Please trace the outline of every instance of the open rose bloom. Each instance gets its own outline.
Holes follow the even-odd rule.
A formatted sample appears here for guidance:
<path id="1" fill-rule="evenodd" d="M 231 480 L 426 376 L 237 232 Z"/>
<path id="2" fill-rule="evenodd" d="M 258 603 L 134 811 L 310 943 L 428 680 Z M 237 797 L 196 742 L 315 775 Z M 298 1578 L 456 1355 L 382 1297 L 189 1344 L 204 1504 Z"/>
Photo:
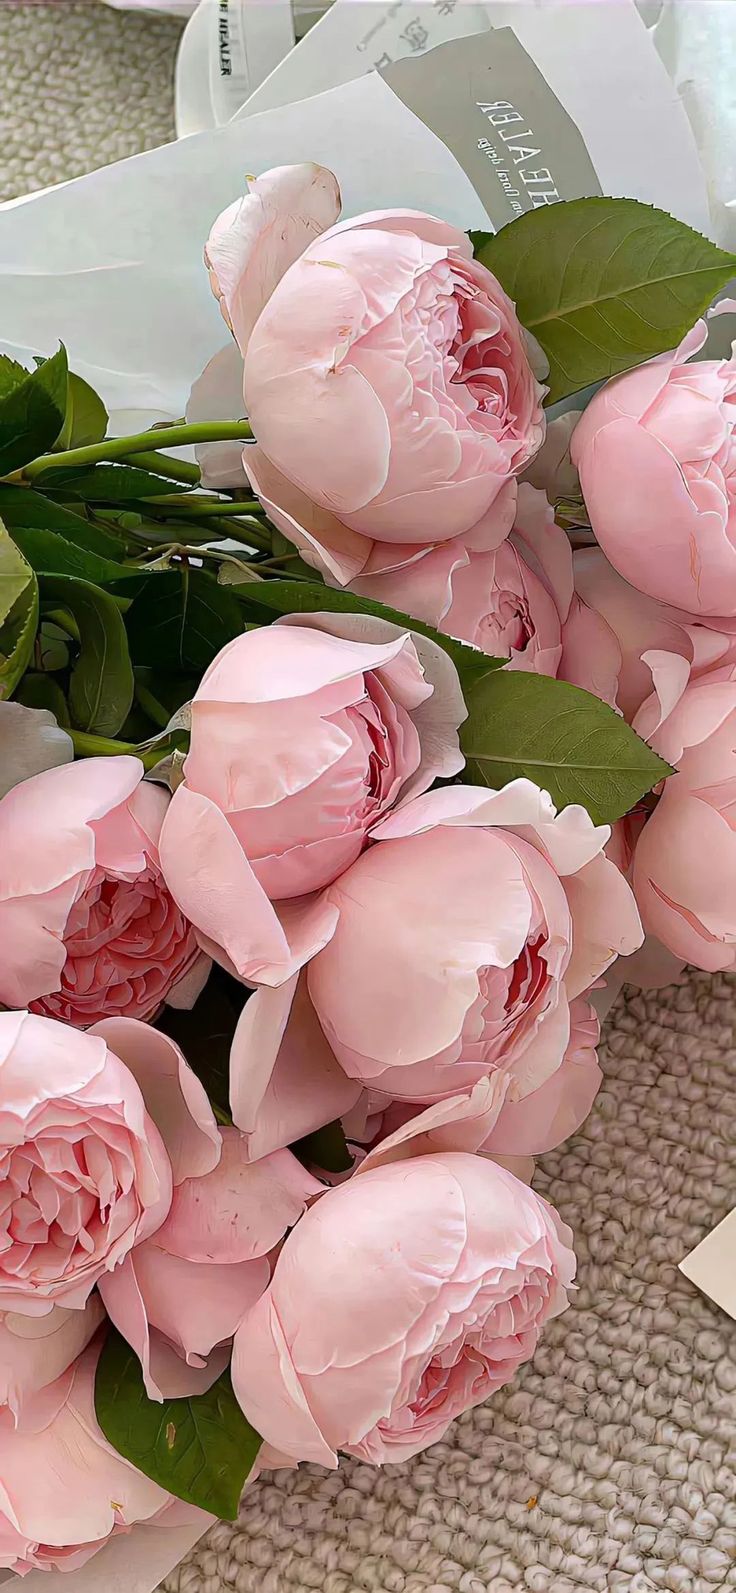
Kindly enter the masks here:
<path id="1" fill-rule="evenodd" d="M 269 1289 L 247 1315 L 236 1337 L 233 1358 L 233 1383 L 246 1413 L 280 1452 L 335 1467 L 338 1449 L 374 1463 L 405 1461 L 443 1436 L 453 1417 L 493 1395 L 533 1352 L 544 1321 L 564 1310 L 575 1269 L 570 1232 L 547 1204 L 505 1169 L 458 1146 L 474 1148 L 472 1103 L 457 1109 L 455 1102 L 427 1113 L 383 1143 L 365 1159 L 351 1180 L 318 1199 L 284 1244 Z M 342 1257 L 347 1233 L 355 1265 L 346 1287 Z"/>
<path id="2" fill-rule="evenodd" d="M 151 1020 L 169 998 L 190 1006 L 207 978 L 208 961 L 198 946 L 192 927 L 177 907 L 162 878 L 157 845 L 168 800 L 164 789 L 143 781 L 143 767 L 137 758 L 97 758 L 47 769 L 15 786 L 0 801 L 0 847 L 4 861 L 0 889 L 0 1002 L 10 1007 L 33 1006 L 33 1010 L 84 1027 L 109 1014 Z"/>
<path id="3" fill-rule="evenodd" d="M 366 615 L 296 615 L 238 638 L 222 651 L 204 676 L 192 703 L 191 747 L 161 832 L 161 857 L 168 886 L 214 956 L 249 980 L 281 983 L 330 937 L 335 913 L 322 892 L 363 850 L 372 827 L 396 804 L 463 766 L 456 731 L 466 712 L 455 669 L 437 644 Z"/>
<path id="4" fill-rule="evenodd" d="M 253 1155 L 308 1132 L 302 1115 L 306 1104 L 324 1120 L 351 1107 L 361 1087 L 388 1100 L 427 1104 L 457 1094 L 489 1076 L 498 1079 L 499 1116 L 488 1136 L 488 1147 L 517 1154 L 538 1153 L 567 1136 L 586 1116 L 601 1080 L 594 1050 L 596 1027 L 587 1003 L 579 1000 L 617 956 L 637 949 L 643 936 L 631 890 L 616 866 L 602 854 L 610 829 L 594 826 L 585 811 L 570 806 L 558 816 L 547 795 L 522 779 L 497 794 L 461 785 L 419 797 L 376 827 L 370 848 L 325 893 L 336 920 L 329 943 L 310 962 L 303 978 L 274 992 L 261 990 L 247 1003 L 234 1040 L 230 1093 L 236 1123 L 255 1137 Z"/>
<path id="5" fill-rule="evenodd" d="M 544 437 L 542 394 L 513 305 L 493 275 L 474 260 L 467 236 L 437 218 L 410 211 L 383 211 L 339 223 L 340 195 L 332 174 L 317 166 L 280 167 L 251 183 L 245 198 L 218 218 L 205 250 L 211 281 L 244 360 L 244 406 L 252 421 L 258 447 L 246 449 L 245 469 L 276 522 L 315 566 L 342 583 L 421 544 L 444 542 L 475 525 L 535 454 Z M 198 406 L 218 382 L 214 365 L 206 388 L 197 394 Z M 225 481 L 221 455 L 215 467 Z"/>
<path id="6" fill-rule="evenodd" d="M 0 1013 L 0 1164 L 4 1197 L 0 1238 L 0 1564 L 22 1573 L 33 1568 L 76 1569 L 112 1535 L 139 1521 L 188 1519 L 180 1504 L 121 1457 L 106 1442 L 93 1412 L 94 1377 L 107 1313 L 139 1356 L 146 1390 L 155 1401 L 193 1396 L 209 1388 L 229 1363 L 232 1339 L 242 1319 L 270 1282 L 272 1255 L 321 1186 L 287 1150 L 254 1164 L 237 1129 L 219 1130 L 205 1092 L 173 1041 L 151 1027 L 130 1019 L 109 1019 L 87 1032 L 32 1013 Z"/>

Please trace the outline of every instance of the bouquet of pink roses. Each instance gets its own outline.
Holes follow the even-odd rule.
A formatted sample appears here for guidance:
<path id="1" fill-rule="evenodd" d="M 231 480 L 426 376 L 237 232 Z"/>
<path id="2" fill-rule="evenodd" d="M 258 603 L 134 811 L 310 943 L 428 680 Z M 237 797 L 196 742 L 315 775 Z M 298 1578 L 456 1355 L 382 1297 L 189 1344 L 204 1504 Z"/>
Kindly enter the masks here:
<path id="1" fill-rule="evenodd" d="M 56 351 L 33 371 L 0 359 L 0 1566 L 75 1569 L 116 1532 L 197 1510 L 235 1516 L 243 1485 L 264 1467 L 407 1459 L 440 1438 L 455 1415 L 490 1397 L 533 1353 L 544 1322 L 564 1309 L 575 1269 L 572 1233 L 530 1185 L 535 1157 L 576 1131 L 601 1084 L 592 993 L 617 957 L 635 952 L 648 930 L 681 962 L 726 969 L 736 963 L 736 442 L 736 362 L 696 358 L 707 333 L 700 316 L 734 273 L 736 260 L 670 217 L 630 200 L 589 199 L 535 209 L 494 236 L 467 236 L 428 214 L 388 211 L 343 220 L 333 175 L 307 164 L 267 172 L 213 225 L 205 260 L 232 342 L 202 373 L 182 424 L 111 439 L 103 402 Z M 602 382 L 591 401 L 546 423 L 549 406 Z M 194 443 L 198 463 L 169 450 Z"/>

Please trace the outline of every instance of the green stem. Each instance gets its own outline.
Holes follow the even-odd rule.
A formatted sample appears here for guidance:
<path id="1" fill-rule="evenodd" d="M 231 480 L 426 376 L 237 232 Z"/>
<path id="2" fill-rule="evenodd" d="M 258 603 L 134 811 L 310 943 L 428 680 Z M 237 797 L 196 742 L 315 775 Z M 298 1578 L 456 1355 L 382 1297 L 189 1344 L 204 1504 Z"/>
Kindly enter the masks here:
<path id="1" fill-rule="evenodd" d="M 182 732 L 175 732 L 168 738 L 164 738 L 154 746 L 144 751 L 138 750 L 136 754 L 140 759 L 146 771 L 153 769 L 162 760 L 175 751 L 184 751 L 188 745 L 188 736 Z"/>
<path id="2" fill-rule="evenodd" d="M 231 440 L 244 442 L 252 438 L 252 430 L 245 420 L 234 422 L 226 421 L 188 424 L 160 428 L 154 434 L 150 431 L 119 438 L 106 439 L 101 443 L 41 456 L 24 467 L 23 478 L 27 483 L 48 469 L 84 467 L 150 452 L 152 440 L 161 448 L 174 448 L 201 443 Z"/>
<path id="3" fill-rule="evenodd" d="M 266 569 L 279 569 L 284 565 L 298 560 L 302 557 L 298 551 L 291 554 L 283 554 L 263 560 L 258 560 L 254 567 L 259 571 Z"/>
<path id="4" fill-rule="evenodd" d="M 68 733 L 72 739 L 75 755 L 79 757 L 130 755 L 137 756 L 138 752 L 136 744 L 103 737 L 94 734 L 73 729 L 69 729 Z"/>
<path id="5" fill-rule="evenodd" d="M 172 458 L 162 453 L 152 451 L 121 456 L 120 464 L 129 464 L 153 472 L 158 472 L 171 479 L 195 486 L 199 485 L 201 477 L 199 467 L 195 464 Z"/>
<path id="6" fill-rule="evenodd" d="M 176 731 L 170 738 L 161 738 L 152 746 L 140 745 L 107 738 L 70 728 L 68 733 L 71 737 L 75 754 L 78 758 L 127 755 L 137 757 L 147 771 L 151 769 L 171 752 L 181 747 L 182 735 Z"/>
<path id="7" fill-rule="evenodd" d="M 148 688 L 136 676 L 134 689 L 135 697 L 140 707 L 153 723 L 161 729 L 166 729 L 171 717 L 169 713 Z"/>
<path id="8" fill-rule="evenodd" d="M 163 495 L 147 501 L 149 509 L 183 517 L 191 516 L 199 521 L 204 518 L 238 516 L 242 514 L 261 516 L 265 517 L 265 513 L 257 499 L 236 502 L 199 498 L 196 494 L 187 498 Z"/>
<path id="9" fill-rule="evenodd" d="M 235 566 L 241 571 L 250 572 L 254 581 L 260 581 L 261 577 L 254 573 L 256 565 L 256 559 L 254 555 L 245 555 L 241 556 L 218 548 L 204 548 L 200 547 L 190 548 L 182 547 L 179 551 L 186 555 L 193 556 L 204 560 L 209 559 L 221 565 L 225 563 Z"/>
<path id="10" fill-rule="evenodd" d="M 245 546 L 268 552 L 272 551 L 271 535 L 255 520 L 218 518 L 213 517 L 210 521 L 210 539 L 216 538 L 219 532 L 220 538 L 237 542 Z M 186 524 L 186 534 L 190 535 L 190 526 Z"/>

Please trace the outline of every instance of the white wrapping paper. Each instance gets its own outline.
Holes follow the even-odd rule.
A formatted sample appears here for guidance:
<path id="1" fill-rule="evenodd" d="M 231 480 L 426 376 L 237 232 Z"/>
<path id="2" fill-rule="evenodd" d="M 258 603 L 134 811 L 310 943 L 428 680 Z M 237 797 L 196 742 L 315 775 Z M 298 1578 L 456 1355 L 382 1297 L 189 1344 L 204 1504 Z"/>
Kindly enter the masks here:
<path id="1" fill-rule="evenodd" d="M 340 180 L 346 215 L 377 207 L 409 206 L 438 213 L 463 228 L 488 226 L 488 217 L 467 176 L 443 142 L 409 111 L 375 72 L 314 97 L 235 120 L 226 126 L 132 158 L 0 211 L 0 272 L 3 276 L 1 346 L 18 357 L 49 353 L 62 338 L 74 365 L 116 410 L 136 408 L 152 419 L 182 415 L 192 381 L 226 339 L 202 264 L 202 249 L 214 217 L 243 189 L 244 174 L 305 157 L 332 167 Z M 497 0 L 585 137 L 604 192 L 629 194 L 664 205 L 695 226 L 708 227 L 707 202 L 690 126 L 631 0 L 605 0 L 583 7 L 547 2 L 543 9 L 524 0 L 512 10 Z M 337 14 L 335 8 L 291 54 L 295 59 Z M 564 32 L 574 15 L 574 34 Z"/>
<path id="2" fill-rule="evenodd" d="M 200 0 L 183 34 L 176 64 L 175 101 L 177 135 L 181 137 L 223 125 L 232 118 L 252 93 L 293 47 L 295 39 L 291 0 L 225 0 Z"/>
<path id="3" fill-rule="evenodd" d="M 485 210 L 451 153 L 397 99 L 379 77 L 374 75 L 299 104 L 248 119 L 121 162 L 0 212 L 0 274 L 2 278 L 2 347 L 20 358 L 48 353 L 63 339 L 74 367 L 97 387 L 114 409 L 142 409 L 154 416 L 181 416 L 193 381 L 227 337 L 202 264 L 202 250 L 214 217 L 244 189 L 244 173 L 306 157 L 335 168 L 348 214 L 383 206 L 409 206 L 439 212 L 462 228 L 486 226 Z"/>

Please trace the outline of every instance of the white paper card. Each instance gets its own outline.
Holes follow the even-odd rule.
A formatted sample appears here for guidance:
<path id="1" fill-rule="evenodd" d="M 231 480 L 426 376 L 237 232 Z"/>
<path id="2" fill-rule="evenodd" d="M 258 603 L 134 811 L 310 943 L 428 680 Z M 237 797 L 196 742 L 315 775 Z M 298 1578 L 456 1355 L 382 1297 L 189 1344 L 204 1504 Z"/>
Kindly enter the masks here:
<path id="1" fill-rule="evenodd" d="M 736 1321 L 736 1208 L 693 1250 L 679 1264 L 679 1270 Z"/>

